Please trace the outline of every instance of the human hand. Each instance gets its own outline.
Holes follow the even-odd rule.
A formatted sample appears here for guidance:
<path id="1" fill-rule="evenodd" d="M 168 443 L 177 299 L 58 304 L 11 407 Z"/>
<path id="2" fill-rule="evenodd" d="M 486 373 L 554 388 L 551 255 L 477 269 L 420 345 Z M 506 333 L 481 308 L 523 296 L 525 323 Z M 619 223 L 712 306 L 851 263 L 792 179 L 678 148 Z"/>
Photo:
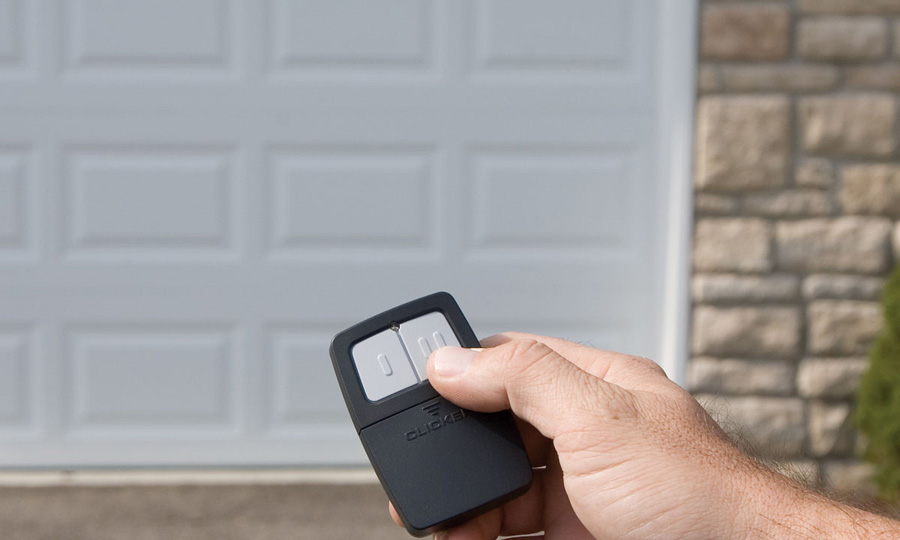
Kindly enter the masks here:
<path id="1" fill-rule="evenodd" d="M 583 540 L 600 539 L 780 538 L 797 528 L 796 515 L 815 520 L 799 528 L 820 534 L 829 529 L 825 499 L 814 495 L 757 463 L 738 449 L 690 395 L 667 378 L 662 369 L 650 360 L 596 349 L 553 338 L 511 333 L 483 340 L 484 349 L 441 348 L 430 357 L 428 366 L 429 380 L 438 392 L 461 407 L 488 412 L 510 409 L 515 413 L 532 465 L 536 467 L 533 485 L 525 495 L 436 537 L 449 540 L 489 540 L 501 535 L 521 535 L 544 531 L 547 539 Z"/>

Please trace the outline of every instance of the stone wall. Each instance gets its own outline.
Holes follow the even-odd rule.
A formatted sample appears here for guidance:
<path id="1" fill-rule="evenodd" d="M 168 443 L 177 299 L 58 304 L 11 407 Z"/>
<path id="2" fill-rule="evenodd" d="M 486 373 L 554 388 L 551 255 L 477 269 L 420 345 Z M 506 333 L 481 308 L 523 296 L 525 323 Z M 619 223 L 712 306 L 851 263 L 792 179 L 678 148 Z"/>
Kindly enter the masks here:
<path id="1" fill-rule="evenodd" d="M 751 447 L 803 477 L 836 490 L 866 490 L 869 468 L 856 459 L 860 445 L 852 428 L 853 394 L 867 363 L 867 350 L 880 328 L 879 296 L 885 277 L 900 256 L 900 104 L 900 0 L 701 0 L 699 87 L 696 136 L 694 265 L 690 385 L 693 392 Z"/>

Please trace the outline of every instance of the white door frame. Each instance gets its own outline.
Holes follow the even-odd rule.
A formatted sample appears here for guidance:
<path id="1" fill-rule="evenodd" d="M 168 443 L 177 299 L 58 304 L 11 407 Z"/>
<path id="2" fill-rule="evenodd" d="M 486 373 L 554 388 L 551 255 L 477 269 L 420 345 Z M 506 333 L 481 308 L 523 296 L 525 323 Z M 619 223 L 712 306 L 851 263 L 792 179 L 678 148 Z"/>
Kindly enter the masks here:
<path id="1" fill-rule="evenodd" d="M 658 174 L 664 183 L 657 209 L 665 218 L 666 231 L 659 236 L 659 251 L 664 255 L 663 294 L 658 327 L 661 331 L 658 362 L 675 382 L 684 386 L 689 353 L 691 256 L 693 221 L 693 191 L 692 172 L 693 138 L 696 83 L 697 0 L 684 0 L 679 2 L 667 1 L 660 2 L 660 37 L 657 57 L 661 91 L 658 97 L 660 111 L 658 136 L 659 166 Z"/>

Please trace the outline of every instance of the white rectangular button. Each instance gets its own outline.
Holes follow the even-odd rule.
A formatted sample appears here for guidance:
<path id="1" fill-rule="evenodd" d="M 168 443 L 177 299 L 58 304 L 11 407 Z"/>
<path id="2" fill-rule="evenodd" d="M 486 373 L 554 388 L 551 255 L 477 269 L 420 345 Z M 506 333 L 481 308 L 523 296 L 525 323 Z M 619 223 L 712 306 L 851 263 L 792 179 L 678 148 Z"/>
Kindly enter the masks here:
<path id="1" fill-rule="evenodd" d="M 426 366 L 428 357 L 435 350 L 445 345 L 460 346 L 458 341 L 445 316 L 439 312 L 433 312 L 400 324 L 399 334 L 410 355 L 420 380 L 427 380 Z"/>
<path id="2" fill-rule="evenodd" d="M 377 401 L 418 383 L 419 381 L 410 363 L 397 332 L 390 330 L 386 330 L 354 345 L 350 351 L 366 396 L 371 401 Z"/>

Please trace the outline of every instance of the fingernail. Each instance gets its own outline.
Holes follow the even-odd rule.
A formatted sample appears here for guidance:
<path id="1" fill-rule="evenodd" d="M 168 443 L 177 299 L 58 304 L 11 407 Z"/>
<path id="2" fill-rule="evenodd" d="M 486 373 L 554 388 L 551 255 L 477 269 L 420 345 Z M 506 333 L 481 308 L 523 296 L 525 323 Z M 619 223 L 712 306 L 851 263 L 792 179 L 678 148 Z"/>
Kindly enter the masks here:
<path id="1" fill-rule="evenodd" d="M 463 374 L 471 364 L 474 359 L 482 349 L 468 349 L 448 346 L 438 349 L 433 356 L 434 370 L 439 376 L 451 378 Z"/>

